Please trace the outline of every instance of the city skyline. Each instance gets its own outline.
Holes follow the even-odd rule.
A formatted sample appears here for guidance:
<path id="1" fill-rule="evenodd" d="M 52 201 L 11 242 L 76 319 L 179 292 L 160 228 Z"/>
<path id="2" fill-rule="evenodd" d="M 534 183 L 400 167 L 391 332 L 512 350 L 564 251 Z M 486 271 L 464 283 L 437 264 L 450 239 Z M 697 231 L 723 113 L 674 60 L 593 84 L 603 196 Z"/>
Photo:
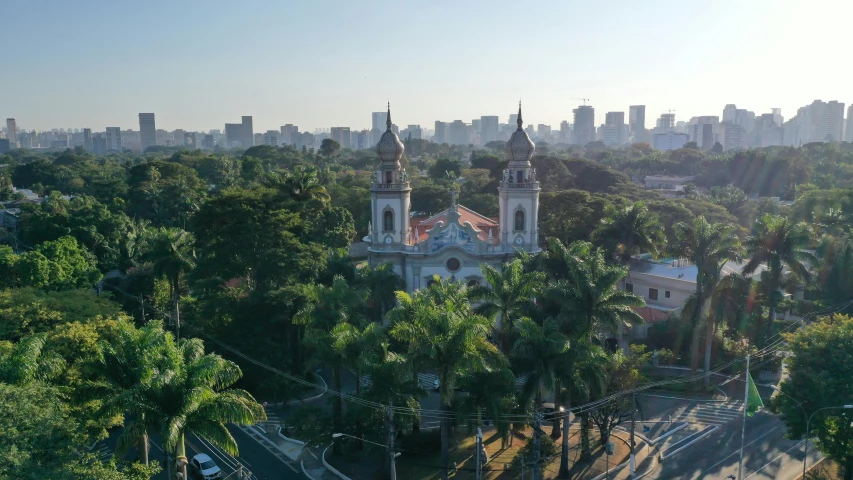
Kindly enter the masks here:
<path id="1" fill-rule="evenodd" d="M 630 105 L 646 105 L 646 122 L 673 108 L 679 119 L 720 114 L 720 106 L 732 103 L 760 114 L 779 107 L 787 118 L 814 99 L 837 100 L 850 104 L 844 67 L 824 45 L 844 42 L 844 13 L 853 13 L 853 6 L 833 4 L 824 9 L 792 3 L 719 1 L 712 9 L 687 3 L 674 10 L 670 2 L 651 2 L 638 9 L 628 2 L 612 5 L 541 3 L 532 8 L 520 8 L 516 2 L 476 2 L 408 7 L 420 20 L 412 25 L 393 3 L 310 5 L 269 4 L 263 8 L 217 1 L 198 6 L 155 1 L 150 5 L 93 3 L 52 5 L 48 10 L 36 1 L 15 4 L 15 21 L 0 33 L 3 44 L 25 46 L 40 55 L 8 55 L 4 63 L 12 73 L 0 91 L 0 116 L 16 118 L 21 128 L 43 130 L 73 126 L 100 130 L 109 125 L 135 129 L 138 112 L 155 112 L 159 129 L 201 131 L 223 127 L 225 120 L 251 114 L 258 133 L 290 123 L 306 131 L 343 125 L 355 130 L 371 128 L 371 115 L 391 100 L 398 125 L 429 125 L 437 119 L 448 122 L 497 115 L 503 122 L 521 97 L 529 122 L 557 127 L 587 97 L 598 112 L 627 111 Z M 814 65 L 840 65 L 832 76 L 800 65 L 804 57 Z M 94 51 L 106 61 L 98 72 L 74 67 L 91 62 Z M 728 48 L 736 45 L 764 45 L 759 56 L 752 48 Z M 224 31 L 240 31 L 239 36 L 223 42 Z M 798 41 L 786 41 L 785 32 L 798 31 Z M 566 51 L 560 45 L 588 45 Z M 55 48 L 72 39 L 73 48 Z M 234 30 L 238 24 L 252 24 L 252 28 Z M 57 88 L 56 71 L 64 75 Z"/>

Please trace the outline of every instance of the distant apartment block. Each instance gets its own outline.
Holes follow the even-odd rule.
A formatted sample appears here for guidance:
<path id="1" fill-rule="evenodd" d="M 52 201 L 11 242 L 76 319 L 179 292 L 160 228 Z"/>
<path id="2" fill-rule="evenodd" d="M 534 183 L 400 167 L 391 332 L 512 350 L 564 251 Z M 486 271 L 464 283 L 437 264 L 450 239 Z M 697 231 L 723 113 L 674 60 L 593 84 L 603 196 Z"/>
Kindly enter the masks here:
<path id="1" fill-rule="evenodd" d="M 92 144 L 91 152 L 97 155 L 105 155 L 108 150 L 107 145 L 107 141 L 104 134 L 98 133 L 93 136 L 91 140 Z"/>
<path id="2" fill-rule="evenodd" d="M 352 148 L 352 139 L 351 132 L 349 127 L 332 127 L 330 132 L 330 136 L 332 140 L 334 140 L 340 144 L 342 148 Z"/>
<path id="3" fill-rule="evenodd" d="M 486 143 L 498 140 L 499 130 L 499 116 L 480 116 L 480 136 L 481 144 L 486 144 Z"/>
<path id="4" fill-rule="evenodd" d="M 242 127 L 241 129 L 243 137 L 243 146 L 248 149 L 254 145 L 254 140 L 255 138 L 253 130 L 253 116 L 242 116 Z"/>
<path id="5" fill-rule="evenodd" d="M 85 150 L 91 152 L 93 151 L 93 147 L 92 132 L 90 128 L 84 128 L 82 133 L 83 135 L 83 143 L 82 145 Z"/>
<path id="6" fill-rule="evenodd" d="M 13 149 L 18 147 L 18 127 L 15 118 L 6 118 L 7 132 L 7 139 L 9 140 L 10 148 Z"/>
<path id="7" fill-rule="evenodd" d="M 596 131 L 594 117 L 594 109 L 592 106 L 582 105 L 573 110 L 574 118 L 574 138 L 573 143 L 583 146 L 588 143 L 596 140 Z"/>
<path id="8" fill-rule="evenodd" d="M 143 151 L 149 147 L 157 145 L 157 140 L 155 122 L 155 113 L 139 113 L 139 123 L 140 129 L 141 147 Z"/>
<path id="9" fill-rule="evenodd" d="M 646 189 L 665 190 L 673 191 L 675 192 L 683 190 L 685 185 L 693 181 L 695 177 L 691 176 L 657 176 L 647 175 L 644 179 L 644 185 Z"/>
<path id="10" fill-rule="evenodd" d="M 280 132 L 275 130 L 269 130 L 263 134 L 263 144 L 278 147 L 279 143 Z"/>
<path id="11" fill-rule="evenodd" d="M 684 133 L 678 133 L 673 131 L 669 131 L 664 133 L 657 133 L 652 136 L 652 147 L 657 150 L 663 150 L 665 151 L 681 149 L 688 143 L 689 136 Z"/>
<path id="12" fill-rule="evenodd" d="M 633 142 L 643 142 L 648 141 L 645 123 L 645 105 L 633 105 L 629 107 L 629 133 Z"/>
<path id="13" fill-rule="evenodd" d="M 121 127 L 106 127 L 105 135 L 106 147 L 107 151 L 116 151 L 120 152 L 123 148 Z"/>

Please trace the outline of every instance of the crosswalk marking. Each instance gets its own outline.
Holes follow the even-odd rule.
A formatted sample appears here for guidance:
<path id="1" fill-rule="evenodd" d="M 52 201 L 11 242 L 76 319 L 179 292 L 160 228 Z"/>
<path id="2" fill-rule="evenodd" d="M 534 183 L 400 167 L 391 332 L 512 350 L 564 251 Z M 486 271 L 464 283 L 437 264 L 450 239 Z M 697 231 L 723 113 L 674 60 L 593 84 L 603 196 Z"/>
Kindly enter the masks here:
<path id="1" fill-rule="evenodd" d="M 743 413 L 743 406 L 742 401 L 718 405 L 701 404 L 682 411 L 677 417 L 673 416 L 673 421 L 686 421 L 700 423 L 722 425 L 741 417 Z"/>

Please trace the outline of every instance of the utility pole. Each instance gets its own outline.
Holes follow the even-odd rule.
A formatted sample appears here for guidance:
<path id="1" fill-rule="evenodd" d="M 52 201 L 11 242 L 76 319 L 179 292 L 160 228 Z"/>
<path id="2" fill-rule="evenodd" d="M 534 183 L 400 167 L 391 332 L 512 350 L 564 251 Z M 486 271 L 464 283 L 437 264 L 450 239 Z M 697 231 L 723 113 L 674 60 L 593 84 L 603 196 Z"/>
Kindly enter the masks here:
<path id="1" fill-rule="evenodd" d="M 749 380 L 750 356 L 746 355 L 746 366 L 744 378 L 745 389 L 742 422 L 741 443 L 739 464 L 738 469 L 738 480 L 743 480 L 742 472 L 743 464 L 744 441 L 745 435 L 745 428 L 749 389 Z"/>
<path id="2" fill-rule="evenodd" d="M 521 463 L 521 480 L 524 480 L 525 474 L 525 458 L 523 455 Z"/>
<path id="3" fill-rule="evenodd" d="M 396 480 L 396 469 L 395 462 L 396 452 L 394 451 L 395 433 L 393 418 L 392 402 L 386 409 L 386 419 L 388 434 L 388 450 L 390 470 L 390 480 Z"/>
<path id="4" fill-rule="evenodd" d="M 482 480 L 482 463 L 480 453 L 482 446 L 482 433 L 481 428 L 478 427 L 476 437 L 476 453 L 475 460 L 476 458 L 475 470 L 475 480 Z"/>
<path id="5" fill-rule="evenodd" d="M 635 472 L 635 425 L 636 403 L 636 392 L 632 392 L 631 428 L 630 437 L 630 478 L 634 478 Z"/>
<path id="6" fill-rule="evenodd" d="M 534 421 L 535 430 L 534 431 L 534 453 L 532 469 L 532 480 L 540 480 L 541 476 L 540 474 L 541 452 L 541 446 L 540 433 L 542 416 L 537 404 L 537 410 L 535 414 Z"/>

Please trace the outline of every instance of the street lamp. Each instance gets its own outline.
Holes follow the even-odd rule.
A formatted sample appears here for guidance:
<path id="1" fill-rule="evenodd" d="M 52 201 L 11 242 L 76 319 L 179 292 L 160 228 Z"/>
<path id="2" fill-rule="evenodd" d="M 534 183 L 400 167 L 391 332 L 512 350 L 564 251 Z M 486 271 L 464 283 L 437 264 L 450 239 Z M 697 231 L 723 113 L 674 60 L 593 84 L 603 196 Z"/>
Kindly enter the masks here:
<path id="1" fill-rule="evenodd" d="M 352 438 L 385 448 L 388 448 L 388 446 L 375 442 L 359 438 L 348 434 L 342 433 L 332 433 L 332 438 L 336 438 L 347 437 Z M 391 480 L 396 480 L 396 472 L 395 459 L 401 455 L 400 451 L 392 454 L 389 451 L 391 476 Z"/>
<path id="2" fill-rule="evenodd" d="M 802 404 L 802 403 L 793 398 L 791 395 L 787 394 L 784 392 L 778 387 L 774 385 L 769 385 L 770 388 L 778 393 L 779 393 L 787 397 L 793 401 L 803 412 L 804 416 L 804 418 L 807 418 L 807 414 L 805 409 Z"/>
<path id="3" fill-rule="evenodd" d="M 814 412 L 808 417 L 807 424 L 806 433 L 804 454 L 803 467 L 803 473 L 802 478 L 805 478 L 806 474 L 807 458 L 807 454 L 808 448 L 810 420 L 815 414 L 821 411 L 831 409 L 853 409 L 853 405 L 847 403 L 846 405 L 830 407 L 826 407 L 819 409 Z"/>

